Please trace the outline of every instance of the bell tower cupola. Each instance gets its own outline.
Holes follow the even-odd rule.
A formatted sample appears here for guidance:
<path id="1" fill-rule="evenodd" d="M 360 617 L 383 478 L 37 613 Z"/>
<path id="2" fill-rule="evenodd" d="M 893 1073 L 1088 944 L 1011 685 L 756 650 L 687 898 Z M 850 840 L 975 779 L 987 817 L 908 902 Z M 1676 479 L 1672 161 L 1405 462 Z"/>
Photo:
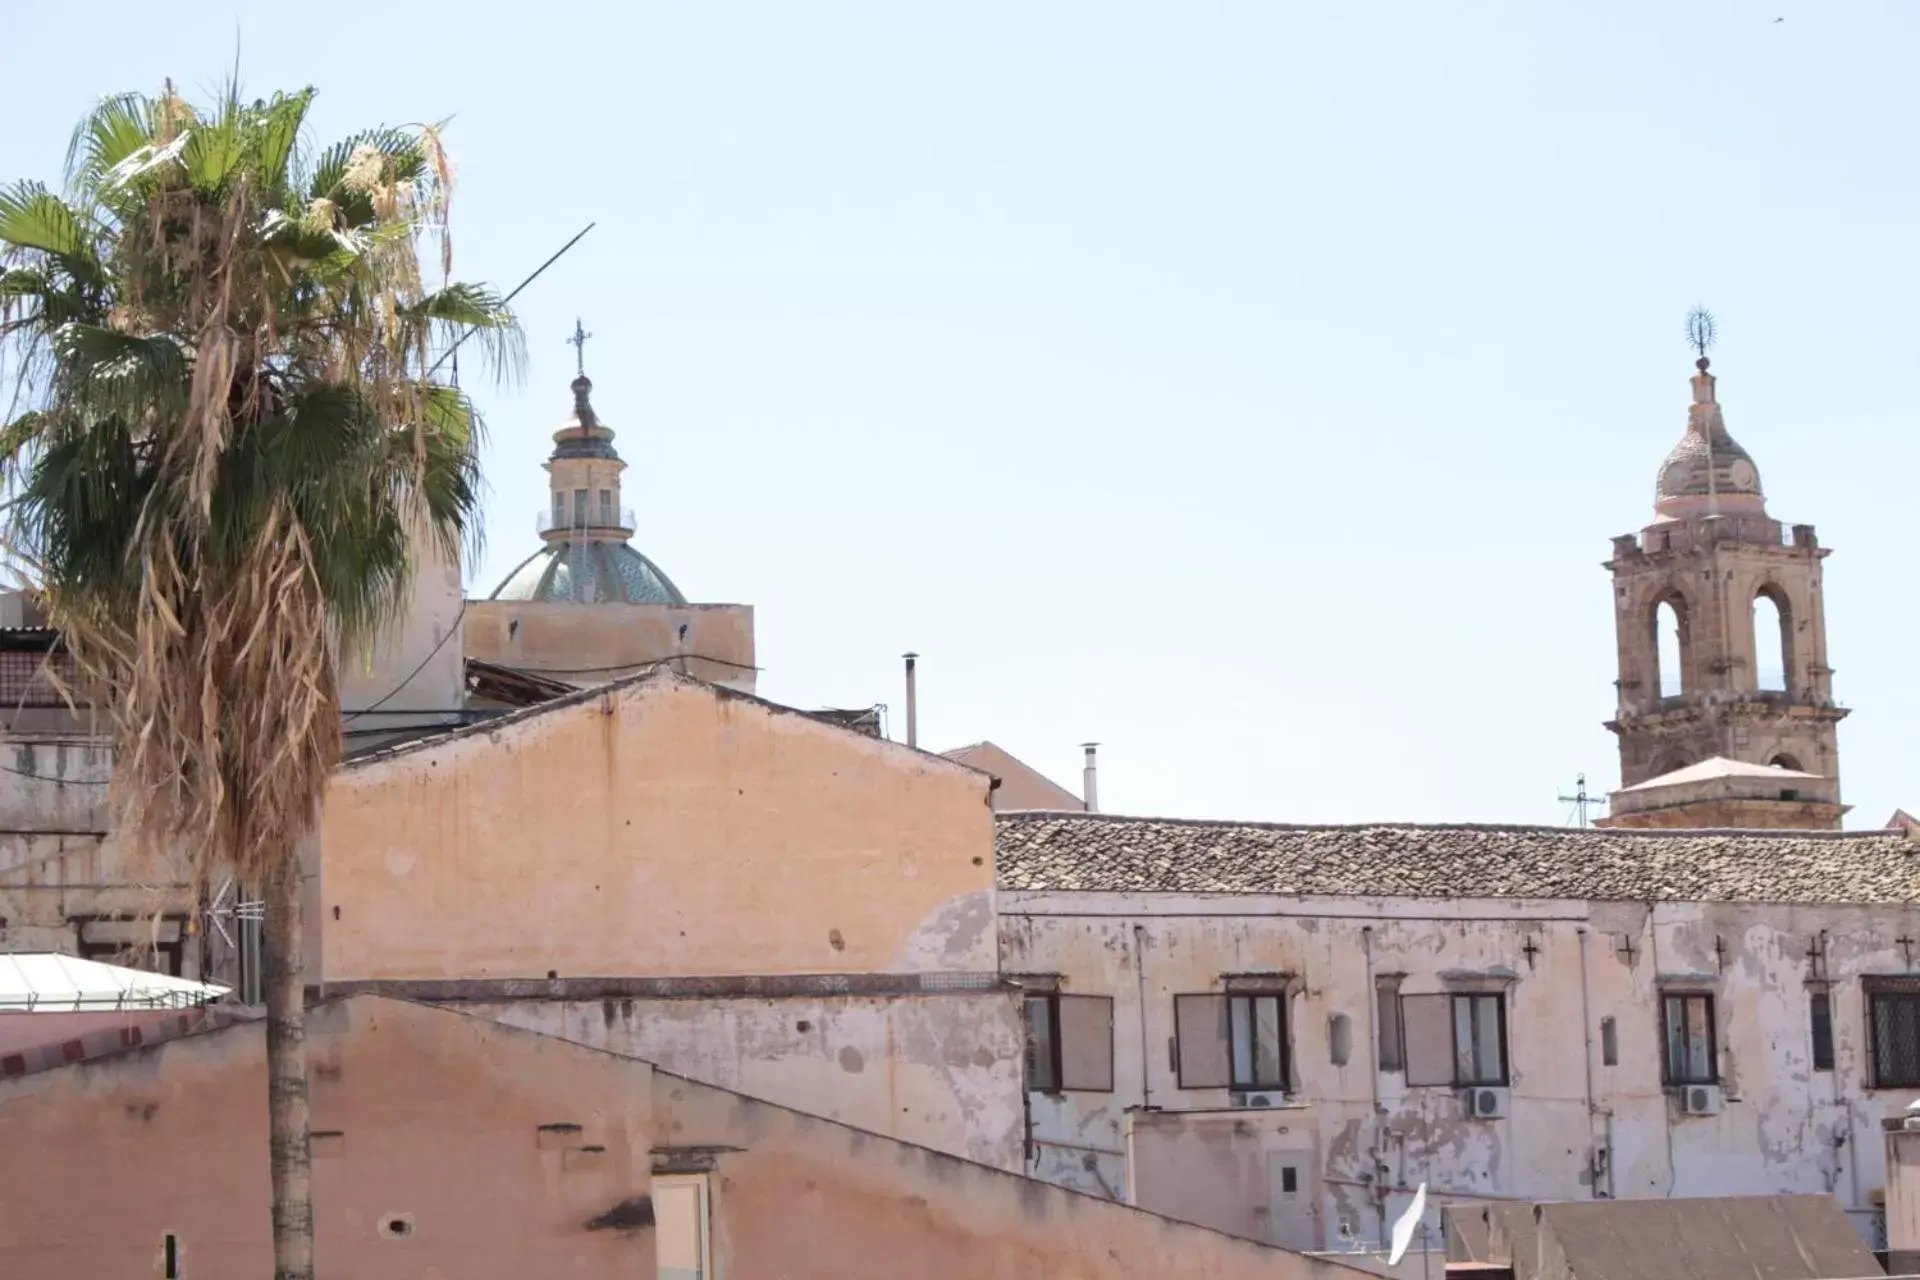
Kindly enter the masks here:
<path id="1" fill-rule="evenodd" d="M 1640 532 L 1616 537 L 1607 567 L 1612 576 L 1618 650 L 1617 709 L 1607 727 L 1618 735 L 1622 785 L 1605 826 L 1833 828 L 1841 821 L 1836 725 L 1848 713 L 1833 700 L 1821 590 L 1826 555 L 1811 525 L 1785 527 L 1768 513 L 1757 466 L 1727 430 L 1707 352 L 1712 321 L 1697 311 L 1690 326 L 1698 352 L 1685 433 L 1661 465 L 1656 482 L 1653 521 Z"/>

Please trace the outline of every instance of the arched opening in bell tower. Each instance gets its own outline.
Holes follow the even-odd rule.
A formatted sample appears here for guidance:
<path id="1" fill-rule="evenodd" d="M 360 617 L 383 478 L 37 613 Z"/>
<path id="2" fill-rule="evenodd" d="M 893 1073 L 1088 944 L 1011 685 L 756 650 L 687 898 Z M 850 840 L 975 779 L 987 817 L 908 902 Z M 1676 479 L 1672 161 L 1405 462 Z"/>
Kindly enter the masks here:
<path id="1" fill-rule="evenodd" d="M 1652 684 L 1657 698 L 1679 697 L 1688 691 L 1688 645 L 1686 605 L 1683 598 L 1675 591 L 1656 600 L 1650 619 L 1652 672 Z"/>
<path id="2" fill-rule="evenodd" d="M 1792 638 L 1790 606 L 1783 592 L 1774 584 L 1760 586 L 1754 597 L 1752 607 L 1752 638 L 1755 667 L 1755 687 L 1762 691 L 1786 691 L 1789 687 L 1789 674 L 1792 669 Z"/>

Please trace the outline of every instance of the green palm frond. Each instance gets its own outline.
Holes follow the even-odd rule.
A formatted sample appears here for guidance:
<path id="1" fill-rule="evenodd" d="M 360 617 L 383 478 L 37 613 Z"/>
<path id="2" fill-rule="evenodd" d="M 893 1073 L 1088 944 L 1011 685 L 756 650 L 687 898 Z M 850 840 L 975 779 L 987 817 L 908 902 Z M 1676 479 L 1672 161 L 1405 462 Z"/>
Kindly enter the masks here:
<path id="1" fill-rule="evenodd" d="M 317 91 L 309 87 L 293 94 L 278 94 L 262 109 L 258 130 L 258 167 L 274 184 L 276 191 L 286 191 L 294 188 L 295 178 L 292 168 L 301 128 Z"/>
<path id="2" fill-rule="evenodd" d="M 66 167 L 73 180 L 71 184 L 76 192 L 95 190 L 105 182 L 106 178 L 132 155 L 152 142 L 153 125 L 150 100 L 144 94 L 124 93 L 104 98 L 74 131 L 67 155 Z"/>
<path id="3" fill-rule="evenodd" d="M 186 407 L 191 372 L 188 360 L 177 341 L 169 335 L 135 336 L 102 327 L 74 322 L 61 325 L 50 336 L 69 408 L 80 409 L 93 416 L 118 418 L 132 423 L 152 415 L 179 414 Z"/>
<path id="4" fill-rule="evenodd" d="M 0 187 L 0 243 L 17 250 L 37 250 L 52 256 L 74 276 L 90 281 L 97 280 L 101 273 L 83 218 L 40 183 L 23 181 Z"/>

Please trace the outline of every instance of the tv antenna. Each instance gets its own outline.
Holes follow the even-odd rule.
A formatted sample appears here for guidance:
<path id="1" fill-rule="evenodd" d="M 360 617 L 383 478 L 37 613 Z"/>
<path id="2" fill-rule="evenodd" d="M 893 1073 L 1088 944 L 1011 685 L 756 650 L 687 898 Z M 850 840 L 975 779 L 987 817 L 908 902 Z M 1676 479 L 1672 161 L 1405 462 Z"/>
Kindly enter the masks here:
<path id="1" fill-rule="evenodd" d="M 1609 803 L 1606 798 L 1592 795 L 1588 792 L 1584 773 L 1577 775 L 1575 792 L 1572 796 L 1561 794 L 1558 798 L 1560 802 L 1572 806 L 1569 816 L 1575 819 L 1572 825 L 1583 829 L 1591 826 L 1588 814 L 1589 809 L 1604 808 Z"/>

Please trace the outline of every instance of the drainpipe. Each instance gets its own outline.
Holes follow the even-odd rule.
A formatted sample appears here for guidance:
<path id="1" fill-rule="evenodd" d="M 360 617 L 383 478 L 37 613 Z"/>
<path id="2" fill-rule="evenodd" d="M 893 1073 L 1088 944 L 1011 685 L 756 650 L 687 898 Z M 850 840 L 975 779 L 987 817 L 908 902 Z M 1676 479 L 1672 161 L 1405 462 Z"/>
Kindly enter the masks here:
<path id="1" fill-rule="evenodd" d="M 1852 1103 L 1843 1084 L 1844 1077 L 1835 1060 L 1835 1070 L 1830 1073 L 1833 1091 L 1845 1117 L 1849 1165 L 1850 1199 L 1856 1212 L 1872 1212 L 1872 1206 L 1866 1203 L 1860 1186 L 1858 1148 Z M 1837 1041 L 1833 1031 L 1834 1012 L 1830 956 L 1828 952 L 1829 936 L 1827 930 L 1821 930 L 1818 936 L 1822 959 L 1821 970 L 1826 979 L 1829 1004 L 1829 1035 Z M 1866 1033 L 1871 1036 L 1871 1027 Z"/>
<path id="2" fill-rule="evenodd" d="M 1593 1141 L 1592 1120 L 1595 1113 L 1595 1098 L 1593 1060 L 1593 1025 L 1590 1008 L 1588 968 L 1588 929 L 1583 926 L 1576 930 L 1578 936 L 1582 992 L 1582 1014 L 1585 1037 L 1585 1078 L 1586 1100 L 1589 1122 L 1589 1143 Z M 1607 1153 L 1608 1176 L 1611 1183 L 1612 1155 L 1609 1142 Z M 1590 1191 L 1597 1192 L 1598 1188 L 1591 1183 L 1592 1171 L 1590 1159 Z M 1592 1198 L 1599 1198 L 1596 1193 Z"/>
<path id="3" fill-rule="evenodd" d="M 1145 926 L 1137 922 L 1133 927 L 1139 1002 L 1140 1037 L 1143 1110 L 1150 1108 L 1150 1052 L 1148 1042 L 1145 961 Z"/>
<path id="4" fill-rule="evenodd" d="M 1093 813 L 1099 812 L 1097 797 L 1097 774 L 1096 751 L 1099 744 L 1094 742 L 1083 743 L 1084 752 L 1083 785 L 1083 806 L 1086 812 Z"/>
<path id="5" fill-rule="evenodd" d="M 1649 899 L 1647 921 L 1648 951 L 1657 1008 L 1660 999 L 1657 921 L 1655 917 L 1656 903 Z M 1677 1165 L 1673 1140 L 1672 1108 L 1663 1095 L 1661 1113 L 1669 1163 L 1669 1184 L 1665 1198 L 1672 1198 L 1677 1182 Z"/>
<path id="6" fill-rule="evenodd" d="M 903 655 L 905 667 L 906 726 L 907 746 L 917 747 L 917 692 L 916 673 L 917 653 L 909 652 Z"/>
<path id="7" fill-rule="evenodd" d="M 1369 1010 L 1369 1051 L 1371 1055 L 1369 1066 L 1370 1097 L 1372 1106 L 1373 1142 L 1370 1152 L 1373 1166 L 1371 1182 L 1377 1217 L 1377 1238 L 1383 1242 L 1388 1240 L 1383 1152 L 1381 1140 L 1381 1108 L 1379 1085 L 1379 1037 L 1380 1033 L 1378 989 L 1372 950 L 1373 926 L 1365 925 L 1362 929 L 1366 976 L 1366 997 Z"/>

